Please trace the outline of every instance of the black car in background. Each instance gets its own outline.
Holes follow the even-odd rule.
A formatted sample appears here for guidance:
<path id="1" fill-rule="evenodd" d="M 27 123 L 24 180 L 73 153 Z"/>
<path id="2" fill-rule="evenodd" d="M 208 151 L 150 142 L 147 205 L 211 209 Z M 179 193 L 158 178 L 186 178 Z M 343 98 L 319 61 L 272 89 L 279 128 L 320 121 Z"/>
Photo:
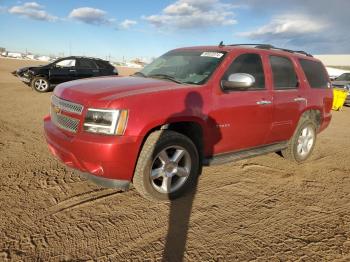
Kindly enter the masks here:
<path id="1" fill-rule="evenodd" d="M 101 59 L 84 57 L 71 56 L 69 57 L 59 59 L 49 64 L 41 66 L 20 68 L 12 73 L 19 77 L 24 82 L 29 85 L 35 90 L 39 92 L 46 92 L 52 90 L 57 84 L 78 79 L 101 76 L 118 75 L 117 69 L 107 61 Z"/>

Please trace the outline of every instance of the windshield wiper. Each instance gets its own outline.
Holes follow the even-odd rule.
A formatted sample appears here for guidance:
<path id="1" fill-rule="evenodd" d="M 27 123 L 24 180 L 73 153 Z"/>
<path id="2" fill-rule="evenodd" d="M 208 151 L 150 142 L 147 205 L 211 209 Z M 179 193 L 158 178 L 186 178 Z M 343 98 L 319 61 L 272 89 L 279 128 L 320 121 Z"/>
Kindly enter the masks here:
<path id="1" fill-rule="evenodd" d="M 173 77 L 169 75 L 163 74 L 150 74 L 152 75 L 148 75 L 148 77 L 155 78 L 166 79 L 180 84 L 184 83 L 180 81 Z"/>
<path id="2" fill-rule="evenodd" d="M 145 77 L 147 77 L 144 73 L 140 72 L 134 72 L 136 73 L 132 74 L 132 76 L 139 76 L 147 78 Z"/>

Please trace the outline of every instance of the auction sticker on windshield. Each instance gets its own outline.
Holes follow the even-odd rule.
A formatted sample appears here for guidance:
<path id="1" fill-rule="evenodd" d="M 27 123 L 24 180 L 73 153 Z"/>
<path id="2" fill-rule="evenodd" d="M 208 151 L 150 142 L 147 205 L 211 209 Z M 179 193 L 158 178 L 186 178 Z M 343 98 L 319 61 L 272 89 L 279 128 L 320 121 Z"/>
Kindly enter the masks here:
<path id="1" fill-rule="evenodd" d="M 200 55 L 204 57 L 220 58 L 225 54 L 218 52 L 204 52 Z"/>

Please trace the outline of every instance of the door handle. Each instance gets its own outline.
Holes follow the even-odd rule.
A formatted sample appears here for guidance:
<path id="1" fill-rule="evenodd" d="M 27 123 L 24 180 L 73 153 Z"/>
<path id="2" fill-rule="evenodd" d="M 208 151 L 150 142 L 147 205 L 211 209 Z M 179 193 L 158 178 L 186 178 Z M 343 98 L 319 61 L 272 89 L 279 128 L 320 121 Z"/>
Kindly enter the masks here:
<path id="1" fill-rule="evenodd" d="M 71 69 L 68 71 L 72 72 L 76 72 L 76 70 L 75 69 Z"/>
<path id="2" fill-rule="evenodd" d="M 298 98 L 294 98 L 295 103 L 296 102 L 305 101 L 306 103 L 307 99 L 303 97 L 296 97 Z"/>
<path id="3" fill-rule="evenodd" d="M 260 100 L 262 101 L 257 101 L 256 104 L 261 105 L 265 105 L 273 103 L 271 102 L 273 101 L 264 100 Z"/>
<path id="4" fill-rule="evenodd" d="M 99 70 L 97 69 L 93 70 L 91 70 L 95 73 L 99 72 Z"/>

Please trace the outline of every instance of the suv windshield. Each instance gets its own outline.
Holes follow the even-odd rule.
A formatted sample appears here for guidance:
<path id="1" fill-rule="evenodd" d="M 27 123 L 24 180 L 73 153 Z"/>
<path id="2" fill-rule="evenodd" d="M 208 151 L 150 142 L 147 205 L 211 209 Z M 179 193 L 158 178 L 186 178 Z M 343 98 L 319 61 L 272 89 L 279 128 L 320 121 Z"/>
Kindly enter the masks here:
<path id="1" fill-rule="evenodd" d="M 335 79 L 338 81 L 350 81 L 350 73 L 345 73 L 341 75 L 337 78 Z"/>
<path id="2" fill-rule="evenodd" d="M 190 50 L 188 51 L 171 51 L 158 58 L 148 65 L 136 75 L 147 77 L 165 79 L 179 83 L 198 84 L 196 85 L 204 84 L 209 78 L 223 59 L 225 52 L 209 51 L 211 52 L 195 51 Z"/>

